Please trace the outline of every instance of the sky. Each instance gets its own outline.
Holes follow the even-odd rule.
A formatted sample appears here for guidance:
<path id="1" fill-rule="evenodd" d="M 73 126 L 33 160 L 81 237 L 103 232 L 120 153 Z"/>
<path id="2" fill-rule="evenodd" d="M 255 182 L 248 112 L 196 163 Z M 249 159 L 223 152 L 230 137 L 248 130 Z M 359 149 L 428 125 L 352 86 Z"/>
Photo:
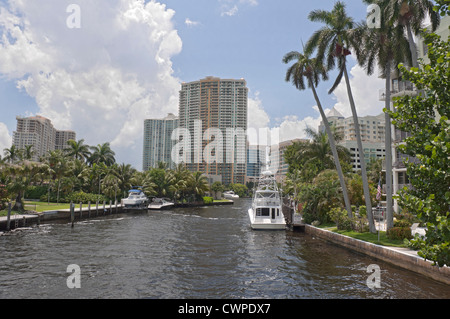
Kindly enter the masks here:
<path id="1" fill-rule="evenodd" d="M 332 10 L 335 0 L 308 1 L 298 0 L 163 0 L 155 1 L 133 0 L 42 0 L 36 1 L 14 0 L 0 0 L 0 154 L 4 148 L 10 147 L 17 116 L 41 115 L 50 119 L 57 130 L 75 130 L 78 139 L 84 139 L 86 144 L 93 145 L 109 142 L 116 153 L 116 162 L 131 164 L 138 169 L 142 169 L 143 125 L 146 118 L 163 118 L 169 113 L 178 114 L 178 95 L 182 82 L 190 82 L 213 76 L 228 79 L 245 79 L 249 90 L 249 128 L 279 129 L 281 141 L 307 137 L 304 131 L 306 127 L 317 129 L 321 119 L 311 90 L 300 91 L 284 80 L 288 65 L 282 63 L 283 56 L 293 50 L 300 51 L 314 31 L 322 27 L 321 23 L 308 21 L 308 14 L 315 9 Z M 375 74 L 369 78 L 350 55 L 349 70 L 358 116 L 381 114 L 384 105 L 378 98 L 380 89 L 384 88 L 384 81 Z M 345 116 L 351 116 L 346 89 L 343 82 L 331 96 L 327 93 L 336 74 L 334 70 L 330 75 L 331 80 L 319 84 L 318 91 L 324 109 L 329 110 L 334 107 Z M 367 7 L 360 0 L 345 0 L 347 13 L 357 21 L 365 20 Z"/>

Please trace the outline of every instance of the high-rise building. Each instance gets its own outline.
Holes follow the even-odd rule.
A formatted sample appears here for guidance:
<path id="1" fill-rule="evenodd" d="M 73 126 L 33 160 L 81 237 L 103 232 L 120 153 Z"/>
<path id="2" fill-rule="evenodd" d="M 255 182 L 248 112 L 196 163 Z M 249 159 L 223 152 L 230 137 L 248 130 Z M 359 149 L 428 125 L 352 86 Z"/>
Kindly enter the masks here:
<path id="1" fill-rule="evenodd" d="M 257 182 L 260 176 L 261 172 L 266 164 L 266 147 L 258 145 L 248 145 L 247 152 L 247 171 L 246 182 Z"/>
<path id="2" fill-rule="evenodd" d="M 169 112 L 168 116 L 162 119 L 148 119 L 144 121 L 144 134 L 143 157 L 143 170 L 145 171 L 151 168 L 157 167 L 158 163 L 161 162 L 165 163 L 170 168 L 174 168 L 174 163 L 172 159 L 172 151 L 174 143 L 171 138 L 172 137 L 172 133 L 178 126 L 178 117 Z"/>
<path id="3" fill-rule="evenodd" d="M 358 120 L 360 128 L 361 138 L 364 150 L 365 163 L 368 163 L 372 160 L 376 160 L 385 157 L 385 117 L 383 113 L 377 116 L 371 116 L 359 117 Z M 326 115 L 330 125 L 335 127 L 337 133 L 338 133 L 344 138 L 338 143 L 350 151 L 353 171 L 359 171 L 361 168 L 358 146 L 357 147 L 356 132 L 353 117 L 346 118 L 334 108 Z M 322 121 L 319 127 L 319 131 L 325 132 L 325 127 Z"/>
<path id="4" fill-rule="evenodd" d="M 223 184 L 238 183 L 244 183 L 246 174 L 246 141 L 248 98 L 248 90 L 245 79 L 222 79 L 214 77 L 208 77 L 201 80 L 182 84 L 179 96 L 179 128 L 189 133 L 190 140 L 184 140 L 187 149 L 183 150 L 183 160 L 190 171 L 200 171 L 209 176 L 221 176 Z"/>
<path id="5" fill-rule="evenodd" d="M 63 149 L 67 148 L 67 141 L 71 139 L 76 140 L 76 133 L 73 131 L 62 131 L 55 129 L 51 121 L 47 118 L 38 115 L 31 117 L 16 117 L 17 121 L 17 128 L 13 135 L 13 144 L 19 149 L 23 149 L 27 146 L 33 145 L 33 161 L 38 161 L 40 157 L 45 156 L 50 151 L 58 149 Z"/>

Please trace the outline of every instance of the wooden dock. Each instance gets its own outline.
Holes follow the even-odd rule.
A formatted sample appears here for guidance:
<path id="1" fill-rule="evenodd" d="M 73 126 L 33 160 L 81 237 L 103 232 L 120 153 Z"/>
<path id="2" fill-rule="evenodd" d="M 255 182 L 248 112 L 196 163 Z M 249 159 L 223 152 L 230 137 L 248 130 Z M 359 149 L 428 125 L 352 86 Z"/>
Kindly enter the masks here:
<path id="1" fill-rule="evenodd" d="M 293 206 L 291 204 L 289 199 L 285 198 L 283 198 L 283 213 L 285 217 L 286 221 L 286 223 L 288 226 L 292 231 L 305 232 L 305 225 L 302 220 L 302 218 L 300 214 L 294 212 Z"/>
<path id="2" fill-rule="evenodd" d="M 24 214 L 20 214 L 13 212 L 10 213 L 9 228 L 8 230 L 8 217 L 4 216 L 0 217 L 0 231 L 6 231 L 23 227 L 28 227 L 45 222 L 61 220 L 66 220 L 69 222 L 73 222 L 79 220 L 92 218 L 93 217 L 104 216 L 121 213 L 123 212 L 123 206 L 120 204 L 115 203 L 115 204 L 103 202 L 104 203 L 97 203 L 84 205 L 82 204 L 73 205 L 73 209 L 51 210 L 43 212 L 36 212 Z"/>
<path id="3" fill-rule="evenodd" d="M 40 219 L 40 218 L 39 214 L 11 214 L 10 218 L 9 223 L 10 230 L 15 229 L 22 227 L 28 227 L 39 223 Z M 8 218 L 7 216 L 4 216 L 0 217 L 0 231 L 4 231 L 7 230 L 8 224 Z"/>

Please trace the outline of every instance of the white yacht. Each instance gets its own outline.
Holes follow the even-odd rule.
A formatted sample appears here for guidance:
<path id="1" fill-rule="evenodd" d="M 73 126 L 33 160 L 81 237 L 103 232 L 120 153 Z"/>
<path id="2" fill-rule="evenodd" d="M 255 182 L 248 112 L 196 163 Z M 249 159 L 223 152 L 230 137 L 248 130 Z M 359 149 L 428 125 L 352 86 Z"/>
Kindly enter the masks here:
<path id="1" fill-rule="evenodd" d="M 141 189 L 130 189 L 128 193 L 128 197 L 124 199 L 122 199 L 122 204 L 124 209 L 139 210 L 148 208 L 149 199 L 148 198 Z"/>
<path id="2" fill-rule="evenodd" d="M 231 199 L 235 199 L 239 198 L 239 195 L 236 194 L 232 191 L 228 191 L 223 193 L 224 198 Z"/>
<path id="3" fill-rule="evenodd" d="M 175 205 L 174 203 L 163 198 L 154 198 L 150 204 L 148 205 L 148 209 L 153 210 L 160 210 L 169 208 L 174 206 Z"/>
<path id="4" fill-rule="evenodd" d="M 282 211 L 282 202 L 279 189 L 278 188 L 274 174 L 270 171 L 267 170 L 261 174 L 254 195 L 252 205 L 248 212 L 252 229 L 257 230 L 286 230 L 286 223 L 284 215 Z"/>

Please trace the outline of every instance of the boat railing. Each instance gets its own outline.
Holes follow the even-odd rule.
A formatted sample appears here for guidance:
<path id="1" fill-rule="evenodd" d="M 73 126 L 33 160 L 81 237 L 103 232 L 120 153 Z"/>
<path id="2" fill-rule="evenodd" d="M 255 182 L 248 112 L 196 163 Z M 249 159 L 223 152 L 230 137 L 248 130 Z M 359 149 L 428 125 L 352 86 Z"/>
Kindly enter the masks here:
<path id="1" fill-rule="evenodd" d="M 256 200 L 255 198 L 254 204 L 257 206 L 278 206 L 280 205 L 280 201 L 278 199 L 274 198 L 257 198 Z"/>

